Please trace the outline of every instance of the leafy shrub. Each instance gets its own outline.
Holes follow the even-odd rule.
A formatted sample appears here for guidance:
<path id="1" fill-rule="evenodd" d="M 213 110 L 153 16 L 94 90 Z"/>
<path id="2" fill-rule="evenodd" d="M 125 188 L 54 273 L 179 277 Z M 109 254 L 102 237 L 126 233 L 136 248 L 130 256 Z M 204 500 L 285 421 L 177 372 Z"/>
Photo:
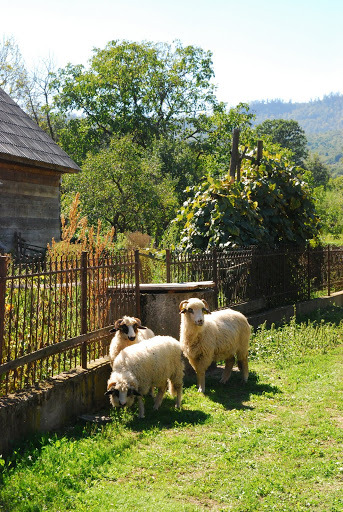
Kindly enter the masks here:
<path id="1" fill-rule="evenodd" d="M 237 246 L 260 245 L 272 246 L 280 244 L 303 244 L 317 235 L 319 220 L 315 212 L 315 207 L 311 197 L 309 188 L 296 173 L 297 168 L 290 167 L 283 156 L 273 156 L 266 152 L 259 168 L 254 161 L 245 162 L 242 171 L 242 178 L 240 182 L 232 182 L 228 176 L 222 179 L 216 180 L 210 177 L 199 185 L 188 189 L 194 196 L 185 202 L 175 221 L 183 226 L 180 243 L 181 248 L 188 251 L 205 250 L 213 247 L 228 248 Z"/>

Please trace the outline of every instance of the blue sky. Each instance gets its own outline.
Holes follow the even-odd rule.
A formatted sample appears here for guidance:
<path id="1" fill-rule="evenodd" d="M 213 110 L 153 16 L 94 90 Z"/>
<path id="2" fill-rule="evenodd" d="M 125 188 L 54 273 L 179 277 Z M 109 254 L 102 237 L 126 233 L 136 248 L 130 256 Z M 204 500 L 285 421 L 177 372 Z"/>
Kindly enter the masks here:
<path id="1" fill-rule="evenodd" d="M 86 64 L 94 47 L 103 48 L 109 40 L 124 39 L 135 41 L 171 42 L 178 39 L 185 45 L 192 44 L 212 52 L 218 98 L 231 106 L 241 102 L 280 98 L 286 101 L 307 101 L 314 100 L 332 92 L 343 93 L 343 0 L 334 0 L 143 0 L 1 0 L 1 37 L 14 37 L 30 69 L 42 59 L 52 58 L 57 67 L 63 67 L 69 62 Z"/>

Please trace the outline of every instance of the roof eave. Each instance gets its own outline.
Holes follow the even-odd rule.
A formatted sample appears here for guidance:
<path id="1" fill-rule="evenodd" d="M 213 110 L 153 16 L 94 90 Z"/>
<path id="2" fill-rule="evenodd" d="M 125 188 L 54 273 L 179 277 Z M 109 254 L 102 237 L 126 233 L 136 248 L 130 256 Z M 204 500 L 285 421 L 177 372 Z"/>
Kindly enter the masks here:
<path id="1" fill-rule="evenodd" d="M 76 173 L 81 172 L 81 168 L 74 163 L 75 167 L 64 166 L 56 164 L 41 161 L 33 160 L 26 158 L 8 154 L 8 153 L 0 153 L 0 161 L 5 162 L 13 163 L 22 164 L 26 166 L 32 166 L 37 168 L 50 170 L 57 171 L 61 173 Z"/>

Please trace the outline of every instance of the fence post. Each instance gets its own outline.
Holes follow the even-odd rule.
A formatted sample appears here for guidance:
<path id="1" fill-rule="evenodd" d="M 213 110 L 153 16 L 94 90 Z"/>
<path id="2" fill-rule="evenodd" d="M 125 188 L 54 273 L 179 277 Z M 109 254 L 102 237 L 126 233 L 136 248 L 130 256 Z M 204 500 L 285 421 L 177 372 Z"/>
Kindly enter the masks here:
<path id="1" fill-rule="evenodd" d="M 88 329 L 88 283 L 87 281 L 88 253 L 84 250 L 81 255 L 81 334 L 86 334 Z M 81 365 L 83 369 L 87 369 L 87 343 L 83 342 L 81 346 Z"/>
<path id="2" fill-rule="evenodd" d="M 214 248 L 213 253 L 213 280 L 215 284 L 214 290 L 215 294 L 215 309 L 219 308 L 218 307 L 218 265 L 217 252 Z"/>
<path id="3" fill-rule="evenodd" d="M 140 264 L 139 255 L 139 250 L 135 250 L 135 289 L 136 309 L 136 315 L 139 319 L 141 315 L 140 298 L 140 275 L 139 268 Z"/>
<path id="4" fill-rule="evenodd" d="M 230 176 L 232 179 L 232 181 L 235 181 L 235 178 L 237 165 L 239 161 L 238 149 L 239 143 L 239 134 L 240 132 L 238 128 L 233 129 L 232 147 L 231 151 L 230 172 Z"/>
<path id="5" fill-rule="evenodd" d="M 5 308 L 6 286 L 6 280 L 7 274 L 8 260 L 6 256 L 0 256 L 0 364 L 2 363 L 3 357 L 4 335 L 5 313 Z"/>
<path id="6" fill-rule="evenodd" d="M 330 296 L 331 292 L 331 275 L 330 277 L 331 270 L 330 253 L 330 244 L 328 244 L 327 252 L 328 262 L 328 296 Z"/>
<path id="7" fill-rule="evenodd" d="M 170 249 L 166 249 L 166 277 L 167 283 L 170 283 L 171 281 L 171 268 L 170 253 Z"/>
<path id="8" fill-rule="evenodd" d="M 311 294 L 311 282 L 310 275 L 311 277 L 310 268 L 310 247 L 308 243 L 307 248 L 307 292 L 308 300 L 310 300 Z"/>

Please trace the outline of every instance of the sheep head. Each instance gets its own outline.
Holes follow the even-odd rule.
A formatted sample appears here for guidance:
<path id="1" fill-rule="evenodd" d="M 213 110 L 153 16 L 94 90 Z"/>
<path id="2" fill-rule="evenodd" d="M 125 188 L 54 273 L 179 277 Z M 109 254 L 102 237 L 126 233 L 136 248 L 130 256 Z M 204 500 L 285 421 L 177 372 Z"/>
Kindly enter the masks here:
<path id="1" fill-rule="evenodd" d="M 200 326 L 204 324 L 204 314 L 210 314 L 210 310 L 208 305 L 205 299 L 192 298 L 187 300 L 182 301 L 179 306 L 180 314 L 186 314 L 189 319 L 192 319 L 195 325 Z"/>
<path id="2" fill-rule="evenodd" d="M 135 388 L 134 383 L 116 382 L 110 379 L 108 382 L 108 387 L 105 393 L 106 396 L 110 396 L 111 404 L 112 402 L 113 407 L 119 407 L 132 406 L 135 400 L 135 396 L 142 396 Z"/>
<path id="3" fill-rule="evenodd" d="M 135 341 L 138 329 L 146 329 L 146 327 L 141 325 L 141 321 L 139 318 L 133 317 L 124 316 L 124 317 L 115 321 L 114 327 L 109 332 L 111 333 L 121 331 L 131 341 Z"/>

